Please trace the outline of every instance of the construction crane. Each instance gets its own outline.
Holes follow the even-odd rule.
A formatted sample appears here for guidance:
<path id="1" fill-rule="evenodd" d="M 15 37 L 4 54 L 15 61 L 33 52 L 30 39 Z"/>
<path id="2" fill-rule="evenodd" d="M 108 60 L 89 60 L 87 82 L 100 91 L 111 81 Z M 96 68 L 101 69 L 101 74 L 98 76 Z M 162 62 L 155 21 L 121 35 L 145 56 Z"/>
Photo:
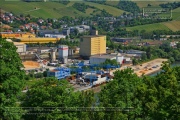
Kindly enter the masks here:
<path id="1" fill-rule="evenodd" d="M 47 61 L 43 60 L 36 52 L 35 55 L 38 59 L 38 62 L 41 63 L 41 64 L 44 69 L 45 65 L 47 65 Z"/>

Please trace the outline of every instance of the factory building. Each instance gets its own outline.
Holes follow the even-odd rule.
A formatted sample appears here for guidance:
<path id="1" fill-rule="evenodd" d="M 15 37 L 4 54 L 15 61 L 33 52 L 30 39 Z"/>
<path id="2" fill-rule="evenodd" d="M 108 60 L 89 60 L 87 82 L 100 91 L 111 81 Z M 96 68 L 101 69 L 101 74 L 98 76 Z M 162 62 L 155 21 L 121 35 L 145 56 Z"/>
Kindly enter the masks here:
<path id="1" fill-rule="evenodd" d="M 58 48 L 58 52 L 59 60 L 63 62 L 64 64 L 67 63 L 68 59 L 68 46 L 64 45 L 59 45 Z"/>
<path id="2" fill-rule="evenodd" d="M 66 36 L 61 34 L 45 34 L 45 37 L 54 38 L 66 38 Z"/>
<path id="3" fill-rule="evenodd" d="M 17 50 L 17 54 L 18 53 L 26 52 L 26 44 L 18 42 L 14 42 L 10 39 L 5 39 L 9 42 L 13 42 L 13 43 L 17 48 L 16 52 Z"/>
<path id="4" fill-rule="evenodd" d="M 100 35 L 92 35 L 90 36 L 83 36 L 80 41 L 80 56 L 85 57 L 83 58 L 88 58 L 93 55 L 98 55 L 105 54 L 106 52 L 106 36 Z"/>
<path id="5" fill-rule="evenodd" d="M 125 53 L 130 54 L 136 54 L 136 56 L 141 56 L 142 54 L 146 54 L 146 52 L 145 51 L 135 50 L 129 50 Z"/>
<path id="6" fill-rule="evenodd" d="M 30 38 L 28 37 L 34 38 L 35 36 L 35 34 L 28 33 L 24 32 L 13 33 L 5 32 L 0 32 L 0 36 L 3 38 L 21 38 L 19 37 L 26 38 Z"/>
<path id="7" fill-rule="evenodd" d="M 123 56 L 113 55 L 93 55 L 95 56 L 91 56 L 90 59 L 90 64 L 100 64 L 106 61 L 106 59 L 115 60 L 120 64 L 122 64 L 124 59 L 124 57 Z"/>
<path id="8" fill-rule="evenodd" d="M 57 68 L 53 70 L 47 72 L 47 76 L 50 77 L 56 77 L 58 79 L 62 79 L 66 77 L 70 76 L 70 69 L 68 68 Z"/>
<path id="9" fill-rule="evenodd" d="M 29 37 L 31 38 L 19 38 L 17 39 L 21 41 L 19 42 L 26 43 L 49 43 L 50 42 L 55 43 L 61 39 L 59 38 L 33 38 Z"/>
<path id="10" fill-rule="evenodd" d="M 17 42 L 14 42 L 14 44 L 17 48 L 17 52 L 19 53 L 26 52 L 26 44 Z"/>

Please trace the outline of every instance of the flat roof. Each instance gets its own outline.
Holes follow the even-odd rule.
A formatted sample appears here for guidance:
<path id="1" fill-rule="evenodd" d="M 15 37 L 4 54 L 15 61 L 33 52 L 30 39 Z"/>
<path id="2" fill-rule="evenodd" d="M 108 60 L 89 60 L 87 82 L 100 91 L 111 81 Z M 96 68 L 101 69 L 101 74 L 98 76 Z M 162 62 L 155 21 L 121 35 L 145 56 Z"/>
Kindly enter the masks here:
<path id="1" fill-rule="evenodd" d="M 13 42 L 15 46 L 16 45 L 26 45 L 23 43 L 17 42 Z"/>
<path id="2" fill-rule="evenodd" d="M 94 55 L 89 58 L 103 58 L 110 59 L 116 57 L 112 55 Z"/>
<path id="3" fill-rule="evenodd" d="M 81 37 L 98 37 L 107 36 L 105 35 L 88 35 L 84 36 Z"/>

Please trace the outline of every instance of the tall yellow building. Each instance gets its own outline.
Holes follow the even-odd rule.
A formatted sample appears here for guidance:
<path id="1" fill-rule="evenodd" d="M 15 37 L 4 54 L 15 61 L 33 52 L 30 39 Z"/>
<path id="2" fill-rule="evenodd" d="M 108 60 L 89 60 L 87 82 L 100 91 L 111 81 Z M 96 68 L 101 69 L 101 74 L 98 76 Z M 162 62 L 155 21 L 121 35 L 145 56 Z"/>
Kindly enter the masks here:
<path id="1" fill-rule="evenodd" d="M 105 54 L 106 52 L 106 36 L 100 35 L 92 35 L 88 36 L 83 36 L 80 41 L 80 56 L 85 57 L 90 57 L 92 55 L 98 55 Z"/>

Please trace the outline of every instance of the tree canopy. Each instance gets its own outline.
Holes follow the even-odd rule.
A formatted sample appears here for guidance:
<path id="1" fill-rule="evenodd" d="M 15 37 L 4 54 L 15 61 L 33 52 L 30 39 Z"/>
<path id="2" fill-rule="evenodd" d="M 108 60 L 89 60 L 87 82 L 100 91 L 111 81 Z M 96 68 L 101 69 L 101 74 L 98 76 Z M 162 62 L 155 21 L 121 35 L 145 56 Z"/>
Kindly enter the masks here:
<path id="1" fill-rule="evenodd" d="M 12 42 L 8 42 L 4 39 L 0 38 L 0 118 L 5 119 L 20 119 L 20 115 L 16 114 L 11 114 L 10 115 L 11 111 L 7 111 L 8 108 L 6 107 L 17 107 L 18 95 L 19 97 L 22 90 L 24 84 L 24 80 L 25 72 L 21 69 L 23 66 L 21 62 L 20 58 L 16 50 L 17 49 Z"/>

